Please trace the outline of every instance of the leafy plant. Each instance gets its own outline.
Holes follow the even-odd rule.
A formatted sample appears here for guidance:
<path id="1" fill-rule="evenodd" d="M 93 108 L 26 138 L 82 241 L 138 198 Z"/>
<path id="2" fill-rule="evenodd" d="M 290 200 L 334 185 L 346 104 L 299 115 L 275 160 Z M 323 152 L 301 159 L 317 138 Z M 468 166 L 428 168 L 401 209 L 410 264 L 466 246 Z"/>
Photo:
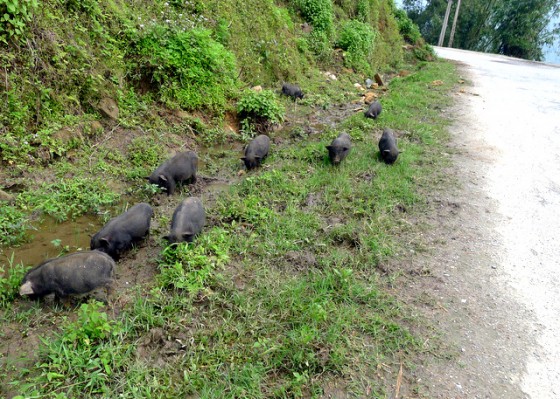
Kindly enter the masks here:
<path id="1" fill-rule="evenodd" d="M 295 0 L 294 3 L 301 13 L 304 19 L 311 24 L 312 24 L 315 29 L 329 33 L 332 29 L 334 13 L 333 12 L 333 5 L 331 0 Z"/>
<path id="2" fill-rule="evenodd" d="M 20 263 L 14 265 L 14 257 L 13 252 L 9 262 L 7 270 L 4 265 L 0 265 L 0 307 L 5 307 L 8 303 L 12 302 L 17 295 L 22 280 L 29 268 Z"/>
<path id="3" fill-rule="evenodd" d="M 5 205 L 0 206 L 0 244 L 11 245 L 21 242 L 25 237 L 27 225 L 27 219 L 24 213 L 18 208 L 12 205 Z"/>
<path id="4" fill-rule="evenodd" d="M 355 20 L 350 20 L 343 25 L 337 44 L 339 46 L 347 52 L 344 54 L 346 66 L 354 68 L 358 72 L 362 72 L 368 74 L 372 72 L 371 63 L 371 59 L 373 55 L 375 39 L 378 34 L 368 24 Z"/>
<path id="5" fill-rule="evenodd" d="M 206 107 L 218 111 L 224 107 L 227 98 L 231 96 L 237 85 L 237 77 L 235 56 L 220 43 L 212 39 L 212 33 L 209 29 L 196 28 L 186 31 L 177 31 L 166 26 L 154 25 L 141 36 L 129 51 L 129 56 L 135 61 L 130 63 L 131 67 L 139 80 L 146 80 L 155 82 L 159 88 L 159 92 L 163 100 L 171 105 L 175 104 L 183 108 L 192 110 Z"/>
<path id="6" fill-rule="evenodd" d="M 162 253 L 162 260 L 160 264 L 160 274 L 157 279 L 162 287 L 172 287 L 178 289 L 185 290 L 194 296 L 209 286 L 216 276 L 216 270 L 225 263 L 229 259 L 227 234 L 224 230 L 214 229 L 198 239 L 195 243 L 182 243 L 168 246 Z"/>
<path id="7" fill-rule="evenodd" d="M 6 44 L 10 38 L 20 38 L 25 31 L 26 25 L 31 20 L 34 9 L 38 6 L 38 0 L 0 0 L 0 40 Z"/>
<path id="8" fill-rule="evenodd" d="M 69 217 L 73 219 L 85 213 L 95 213 L 100 211 L 102 206 L 114 204 L 118 200 L 119 195 L 110 190 L 104 181 L 100 179 L 95 179 L 80 177 L 75 177 L 74 179 L 66 180 L 60 180 L 54 183 L 44 183 L 35 190 L 37 191 L 21 193 L 18 197 L 18 202 L 24 208 L 42 212 L 53 217 L 59 221 L 64 221 Z"/>
<path id="9" fill-rule="evenodd" d="M 406 41 L 411 44 L 418 44 L 422 39 L 418 26 L 410 19 L 405 11 L 401 9 L 395 9 L 395 17 L 397 21 L 398 25 L 399 31 L 403 36 Z"/>
<path id="10" fill-rule="evenodd" d="M 280 104 L 274 92 L 270 90 L 255 91 L 248 89 L 243 92 L 237 106 L 238 113 L 242 120 L 242 124 L 247 131 L 254 127 L 258 131 L 266 131 L 271 125 L 282 122 L 284 117 L 285 111 L 284 107 Z"/>

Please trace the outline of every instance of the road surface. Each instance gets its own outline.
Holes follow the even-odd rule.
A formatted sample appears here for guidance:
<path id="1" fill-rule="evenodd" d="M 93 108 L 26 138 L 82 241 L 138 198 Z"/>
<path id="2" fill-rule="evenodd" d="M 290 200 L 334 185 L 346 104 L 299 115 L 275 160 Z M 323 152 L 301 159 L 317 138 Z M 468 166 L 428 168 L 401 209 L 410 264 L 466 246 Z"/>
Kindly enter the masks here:
<path id="1" fill-rule="evenodd" d="M 459 345 L 465 345 L 457 360 L 462 366 L 439 370 L 442 381 L 433 385 L 434 396 L 463 398 L 522 398 L 545 399 L 560 398 L 560 66 L 531 62 L 507 57 L 436 47 L 437 56 L 460 62 L 460 70 L 468 84 L 456 96 L 460 97 L 453 127 L 455 145 L 467 152 L 461 161 L 464 165 L 464 176 L 456 176 L 467 188 L 459 202 L 463 204 L 461 229 L 471 231 L 459 246 L 447 250 L 446 257 L 451 260 L 443 278 L 458 291 L 456 308 L 465 308 L 456 312 L 451 305 L 446 326 L 452 335 L 455 328 Z"/>

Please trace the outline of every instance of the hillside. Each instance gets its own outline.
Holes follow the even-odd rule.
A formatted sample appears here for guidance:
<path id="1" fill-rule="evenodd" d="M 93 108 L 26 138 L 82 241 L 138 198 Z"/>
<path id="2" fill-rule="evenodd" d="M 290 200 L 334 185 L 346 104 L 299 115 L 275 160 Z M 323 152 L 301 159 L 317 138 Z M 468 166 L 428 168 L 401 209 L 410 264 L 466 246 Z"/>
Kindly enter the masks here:
<path id="1" fill-rule="evenodd" d="M 394 391 L 400 366 L 412 369 L 420 353 L 432 350 L 431 330 L 394 296 L 393 284 L 402 272 L 387 272 L 413 248 L 420 251 L 415 221 L 426 205 L 425 194 L 443 181 L 445 122 L 439 115 L 457 78 L 451 65 L 432 60 L 432 53 L 404 13 L 396 10 L 391 0 L 196 1 L 17 1 L 0 5 L 9 20 L 3 22 L 0 38 L 3 42 L 0 75 L 5 101 L 1 102 L 0 170 L 0 321 L 0 381 L 0 395 L 10 397 L 134 397 L 311 397 L 349 395 L 383 397 Z M 148 202 L 154 209 L 149 238 L 117 261 L 114 289 L 106 304 L 74 298 L 67 303 L 28 300 L 17 295 L 24 272 L 45 259 L 89 248 L 90 237 L 106 222 L 138 202 Z M 198 180 L 168 197 L 145 179 L 157 166 L 177 152 L 195 150 L 200 158 Z M 194 243 L 168 246 L 164 238 L 176 205 L 185 196 L 200 196 L 206 208 L 207 225 Z M 243 145 L 262 131 L 272 139 L 271 153 L 258 170 L 245 171 L 240 160 Z M 379 161 L 376 145 L 383 127 L 394 128 L 402 155 L 393 167 Z M 338 169 L 329 164 L 325 146 L 342 131 L 352 136 L 352 152 Z M 279 93 L 283 82 L 298 83 L 306 96 L 296 101 Z M 363 109 L 377 97 L 384 107 L 378 120 L 364 118 Z M 377 73 L 384 82 L 363 88 Z"/>

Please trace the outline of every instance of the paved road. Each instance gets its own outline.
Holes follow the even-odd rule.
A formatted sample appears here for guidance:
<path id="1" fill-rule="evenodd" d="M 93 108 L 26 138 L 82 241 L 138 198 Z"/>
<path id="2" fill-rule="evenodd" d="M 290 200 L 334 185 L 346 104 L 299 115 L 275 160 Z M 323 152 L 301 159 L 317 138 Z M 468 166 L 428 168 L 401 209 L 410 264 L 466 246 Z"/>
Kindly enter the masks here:
<path id="1" fill-rule="evenodd" d="M 517 383 L 527 396 L 534 399 L 560 398 L 560 66 L 525 61 L 506 57 L 445 48 L 435 48 L 438 56 L 464 63 L 473 85 L 471 89 L 477 96 L 475 115 L 469 122 L 477 124 L 476 132 L 483 132 L 482 142 L 491 149 L 492 163 L 481 162 L 484 191 L 497 204 L 498 222 L 495 231 L 500 240 L 498 257 L 501 283 L 510 291 L 512 296 L 534 316 L 529 321 L 535 343 L 519 361 L 524 363 L 525 372 Z M 517 309 L 504 309 L 504 312 L 515 313 Z"/>

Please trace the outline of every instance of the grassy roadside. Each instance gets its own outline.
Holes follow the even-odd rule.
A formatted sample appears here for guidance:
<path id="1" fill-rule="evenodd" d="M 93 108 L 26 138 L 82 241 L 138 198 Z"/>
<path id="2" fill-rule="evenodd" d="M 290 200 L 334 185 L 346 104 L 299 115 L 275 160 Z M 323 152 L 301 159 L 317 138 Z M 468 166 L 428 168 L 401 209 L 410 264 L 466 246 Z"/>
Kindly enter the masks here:
<path id="1" fill-rule="evenodd" d="M 457 80 L 452 64 L 436 62 L 422 64 L 408 77 L 394 79 L 382 101 L 384 109 L 379 121 L 367 120 L 360 112 L 342 121 L 338 126 L 307 138 L 287 138 L 277 143 L 262 169 L 247 175 L 220 196 L 208 212 L 211 223 L 195 244 L 166 248 L 157 256 L 158 272 L 155 280 L 128 292 L 119 293 L 112 307 L 105 308 L 93 302 L 81 306 L 76 316 L 55 308 L 47 321 L 40 303 L 25 307 L 25 318 L 17 302 L 4 309 L 3 318 L 11 326 L 27 333 L 40 326 L 56 324 L 56 335 L 42 339 L 36 363 L 15 377 L 13 365 L 4 363 L 0 375 L 10 376 L 9 392 L 31 397 L 121 397 L 125 398 L 228 397 L 317 397 L 335 387 L 362 397 L 387 397 L 401 362 L 412 368 L 425 340 L 411 312 L 386 292 L 387 277 L 382 277 L 376 266 L 391 257 L 404 257 L 408 249 L 400 237 L 421 228 L 409 223 L 424 208 L 423 191 L 436 189 L 446 159 L 440 156 L 447 137 L 440 110 L 451 102 L 446 95 Z M 395 166 L 386 166 L 377 159 L 377 141 L 384 126 L 396 129 L 402 154 Z M 325 145 L 342 130 L 352 135 L 354 146 L 350 155 L 338 169 L 327 164 Z M 237 169 L 230 156 L 214 168 Z M 307 113 L 306 105 L 300 107 L 300 113 Z"/>

